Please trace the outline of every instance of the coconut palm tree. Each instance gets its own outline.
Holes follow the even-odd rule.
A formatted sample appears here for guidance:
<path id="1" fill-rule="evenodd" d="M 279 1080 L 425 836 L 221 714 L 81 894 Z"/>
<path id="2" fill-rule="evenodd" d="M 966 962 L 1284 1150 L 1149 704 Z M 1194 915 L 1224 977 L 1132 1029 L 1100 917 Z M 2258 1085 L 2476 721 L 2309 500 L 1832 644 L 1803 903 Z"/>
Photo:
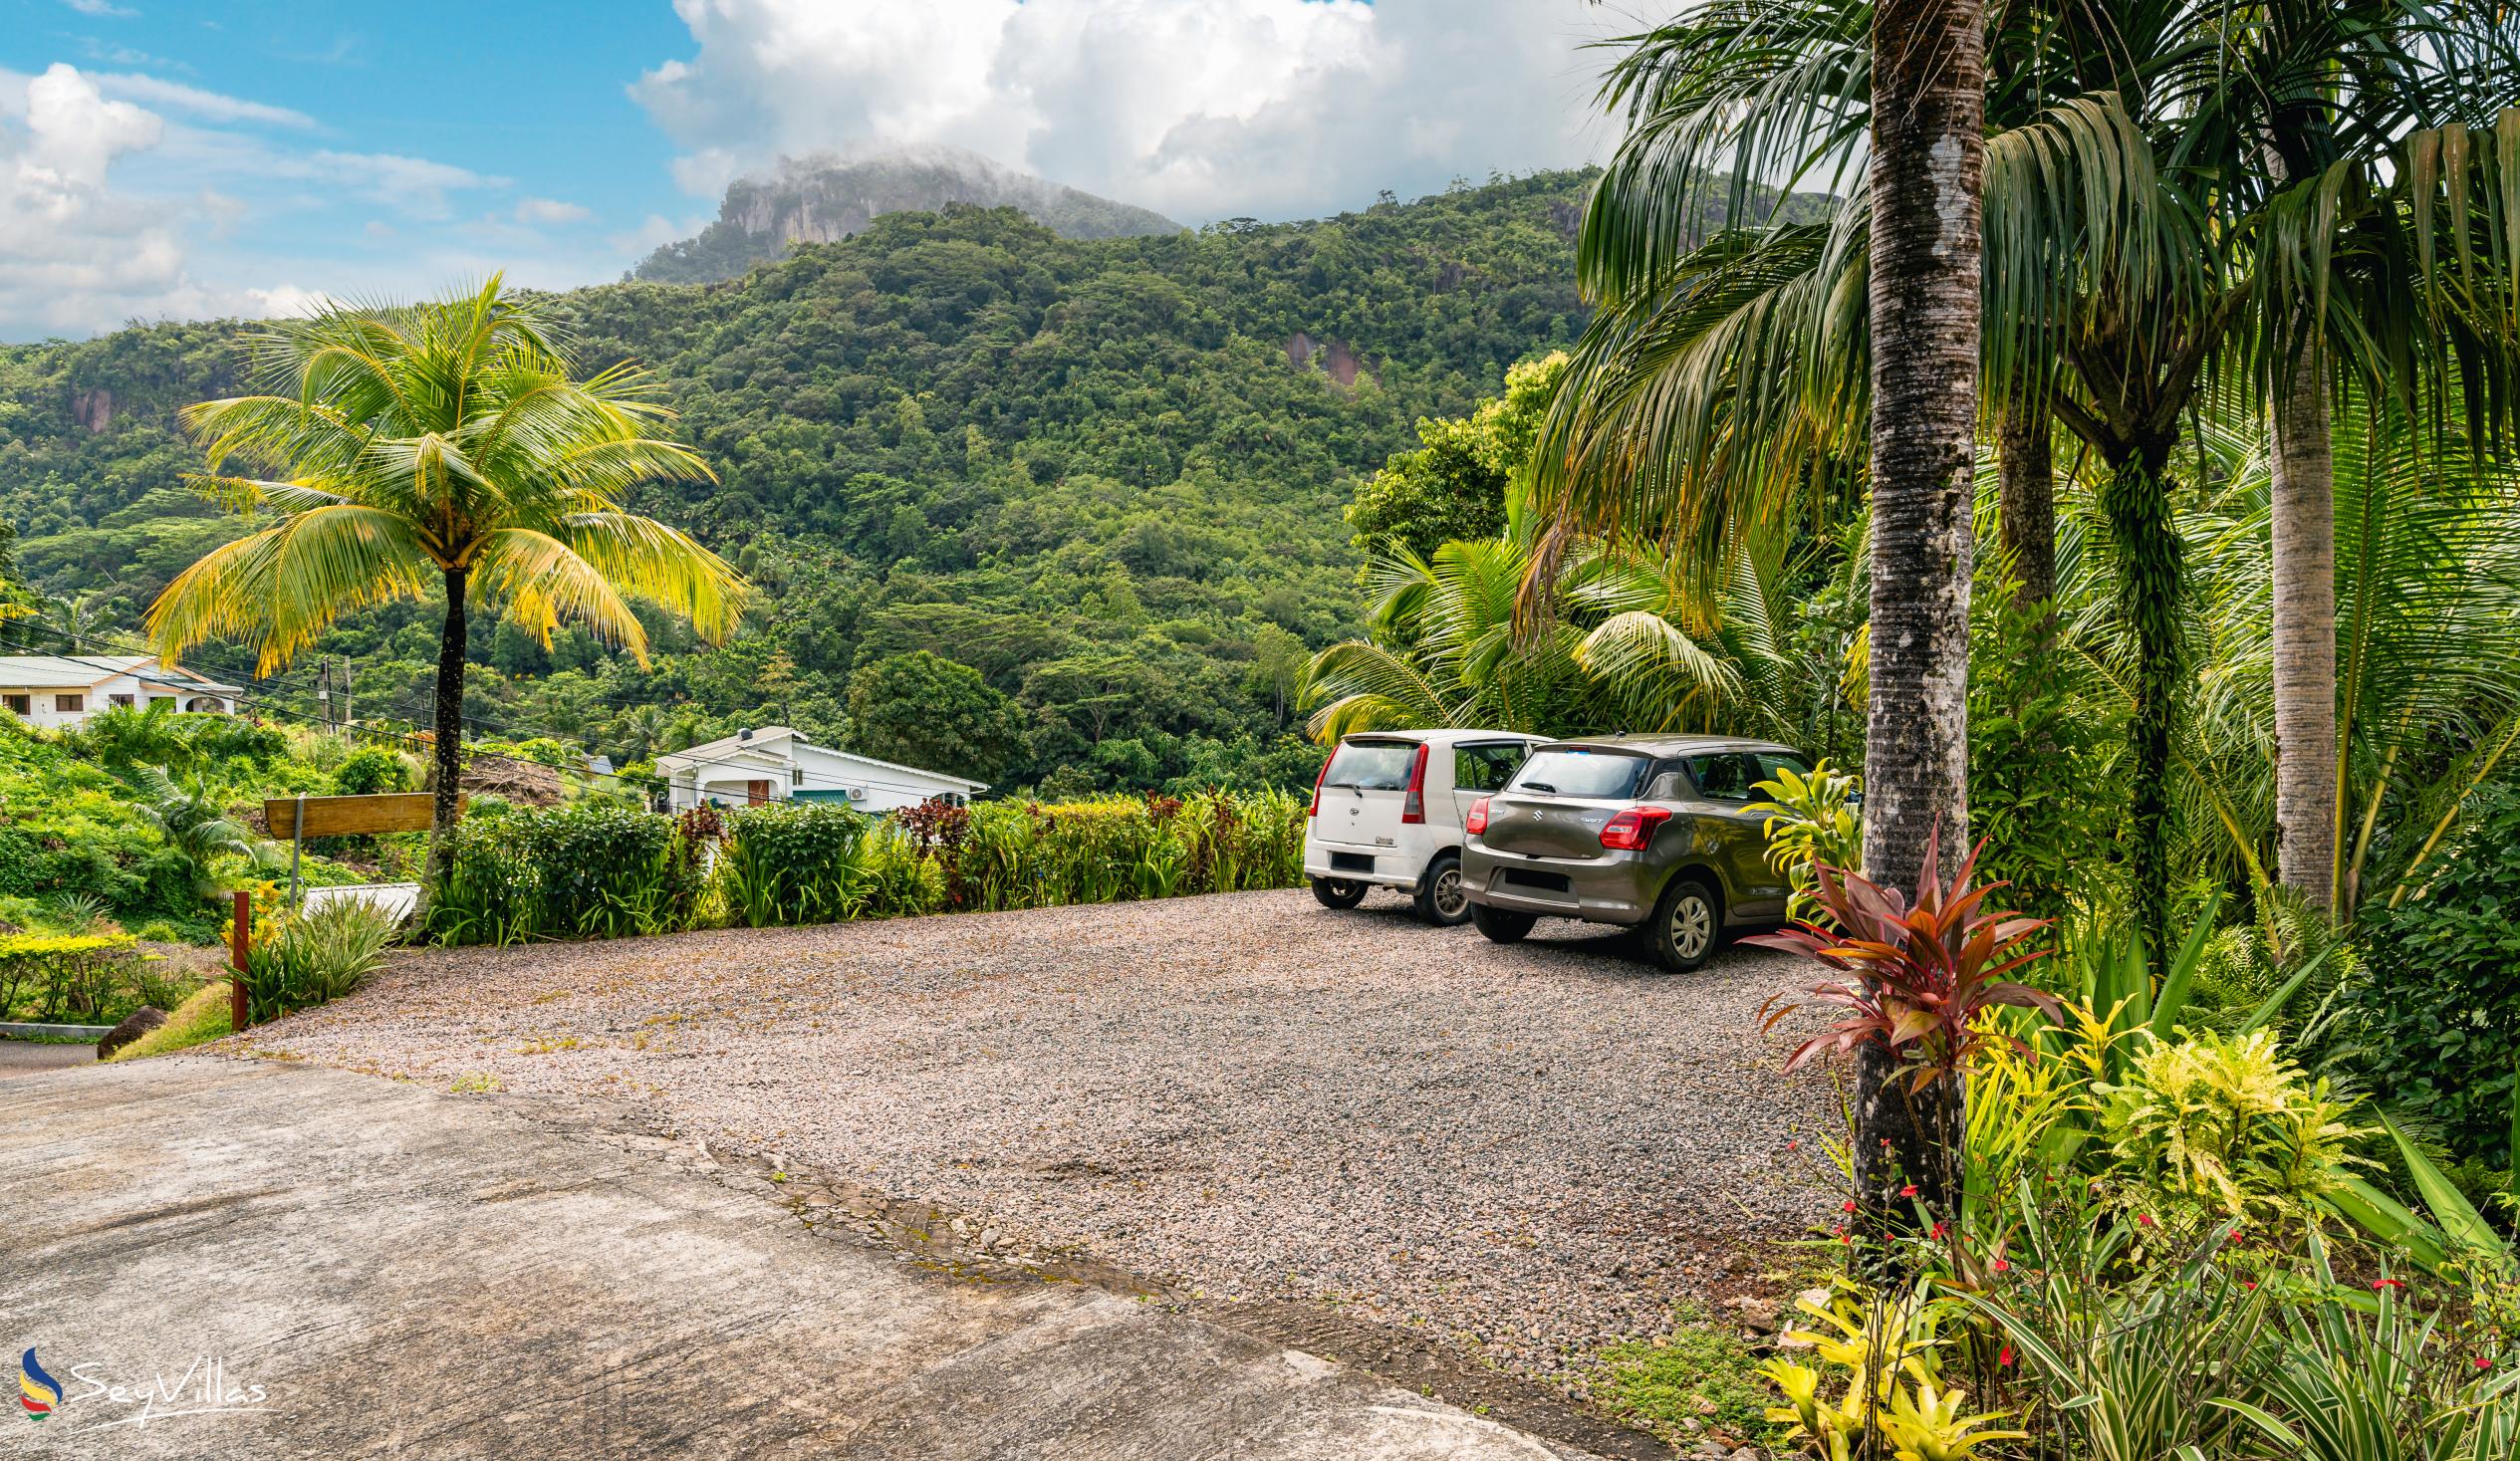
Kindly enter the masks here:
<path id="1" fill-rule="evenodd" d="M 265 392 L 190 406 L 180 419 L 206 452 L 210 472 L 198 484 L 232 509 L 278 520 L 208 555 L 176 577 L 147 612 L 146 630 L 169 656 L 215 636 L 254 643 L 264 674 L 283 666 L 348 612 L 387 603 L 442 596 L 443 612 L 434 704 L 432 875 L 441 873 L 458 805 L 467 616 L 477 601 L 548 644 L 555 625 L 570 620 L 646 662 L 647 636 L 630 604 L 641 599 L 687 614 L 702 639 L 720 641 L 733 631 L 748 590 L 732 569 L 679 531 L 622 509 L 621 495 L 640 481 L 710 476 L 691 449 L 653 433 L 671 418 L 646 374 L 625 364 L 581 378 L 549 322 L 494 277 L 476 293 L 418 306 L 378 309 L 332 307 L 259 336 L 255 373 Z"/>
<path id="2" fill-rule="evenodd" d="M 2357 387 L 2412 400 L 2418 393 L 2495 396 L 2514 368 L 2512 351 L 2478 331 L 2449 284 L 2481 261 L 2485 278 L 2508 278 L 2512 251 L 2501 229 L 2480 229 L 2462 241 L 2449 270 L 2418 257 L 2415 183 L 2440 171 L 2421 155 L 2460 155 L 2468 125 L 2490 123 L 2520 96 L 2520 36 L 2510 16 L 2472 5 L 2414 5 L 2405 0 L 2263 0 L 2218 33 L 2227 94 L 2222 187 L 2254 240 L 2252 362 L 2268 418 L 2278 863 L 2281 880 L 2316 908 L 2332 909 L 2339 898 L 2345 812 L 2339 780 L 2336 486 L 2331 405 L 2336 392 Z M 2473 172 L 2452 162 L 2449 191 L 2478 186 L 2477 212 L 2488 217 L 2520 204 L 2489 146 Z M 2464 372 L 2427 358 L 2457 340 Z M 2458 426 L 2437 432 L 2444 450 L 2460 449 Z M 2405 428 L 2424 422 L 2418 411 L 2400 419 Z"/>
<path id="3" fill-rule="evenodd" d="M 2180 538 L 2171 525 L 2169 458 L 2200 395 L 2239 372 L 2286 399 L 2286 501 L 2320 500 L 2315 444 L 2325 430 L 2301 381 L 2339 363 L 2401 391 L 2429 355 L 2454 355 L 2458 373 L 2482 369 L 2500 324 L 2462 323 L 2506 296 L 2488 288 L 2409 290 L 2432 269 L 2410 241 L 2408 189 L 2436 177 L 2444 259 L 2507 253 L 2484 220 L 2508 216 L 2520 199 L 2459 213 L 2451 195 L 2495 165 L 2496 146 L 2457 147 L 2457 118 L 2488 116 L 2511 95 L 2507 16 L 2394 0 L 2229 9 L 2107 2 L 2001 11 L 1989 41 L 2006 59 L 1990 89 L 1984 215 L 1985 320 L 1979 368 L 2003 456 L 2002 534 L 2019 578 L 2052 564 L 2050 417 L 2097 458 L 2131 690 L 2134 808 L 2124 837 L 2147 926 L 2162 916 L 2175 715 L 2189 643 Z M 1629 44 L 1609 89 L 1631 124 L 1589 210 L 1578 267 L 1603 302 L 1545 429 L 1536 484 L 1544 510 L 1596 532 L 1615 522 L 1708 550 L 1744 525 L 1766 532 L 1812 512 L 1831 464 L 1862 451 L 1845 427 L 1865 398 L 1871 343 L 1854 302 L 1873 253 L 1874 199 L 1858 186 L 1830 224 L 1731 230 L 1688 252 L 1688 227 L 1707 218 L 1719 165 L 1733 177 L 1721 217 L 1755 213 L 1745 179 L 1848 176 L 1875 100 L 1863 13 L 1810 0 L 1720 0 Z M 2318 523 L 2288 516 L 2287 581 L 2316 587 Z M 2321 641 L 2316 598 L 2287 595 L 2284 618 Z M 2333 764 L 2306 718 L 2297 762 Z M 2316 705 L 2318 687 L 2287 682 L 2287 704 Z M 2312 352 L 2305 320 L 2325 320 L 2325 340 Z M 2318 654 L 2288 651 L 2287 665 L 2319 669 Z M 2325 876 L 2315 849 L 2295 858 Z"/>
<path id="4" fill-rule="evenodd" d="M 1587 544 L 1562 566 L 1560 589 L 1540 614 L 1521 614 L 1533 548 L 1510 536 L 1448 543 L 1427 560 L 1402 547 L 1373 562 L 1368 573 L 1376 594 L 1368 614 L 1369 638 L 1333 644 L 1314 656 L 1305 673 L 1301 701 L 1315 709 L 1307 728 L 1322 740 L 1370 729 L 1491 726 L 1547 734 L 1592 731 L 1608 726 L 1639 731 L 1692 730 L 1785 733 L 1792 679 L 1801 670 L 1779 649 L 1773 629 L 1780 567 L 1742 557 L 1717 613 L 1702 613 L 1670 555 L 1641 544 Z"/>

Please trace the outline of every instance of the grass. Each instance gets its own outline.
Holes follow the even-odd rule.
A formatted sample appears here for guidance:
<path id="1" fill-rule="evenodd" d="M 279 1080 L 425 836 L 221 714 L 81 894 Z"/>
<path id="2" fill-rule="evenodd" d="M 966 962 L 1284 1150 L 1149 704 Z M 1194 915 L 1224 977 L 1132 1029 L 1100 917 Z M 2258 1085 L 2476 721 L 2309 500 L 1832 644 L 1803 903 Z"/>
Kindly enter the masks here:
<path id="1" fill-rule="evenodd" d="M 1687 1302 L 1674 1307 L 1672 1333 L 1662 1339 L 1619 1344 L 1602 1351 L 1591 1384 L 1593 1394 L 1617 1419 L 1682 1445 L 1716 1429 L 1753 1444 L 1772 1442 L 1784 1431 L 1764 1418 L 1768 1406 L 1781 1402 L 1757 1369 L 1757 1361 L 1740 1338 L 1712 1324 L 1703 1306 Z"/>
<path id="2" fill-rule="evenodd" d="M 229 983 L 218 979 L 203 986 L 171 1011 L 165 1024 L 133 1041 L 110 1058 L 113 1063 L 165 1054 L 226 1037 L 231 1033 Z"/>

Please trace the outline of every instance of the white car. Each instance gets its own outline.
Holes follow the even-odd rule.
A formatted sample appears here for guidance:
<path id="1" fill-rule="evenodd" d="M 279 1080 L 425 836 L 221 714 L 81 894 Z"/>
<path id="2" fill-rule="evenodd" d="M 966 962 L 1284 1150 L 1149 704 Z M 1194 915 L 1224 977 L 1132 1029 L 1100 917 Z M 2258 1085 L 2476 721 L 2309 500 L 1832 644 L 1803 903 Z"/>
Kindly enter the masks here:
<path id="1" fill-rule="evenodd" d="M 1484 729 L 1362 733 L 1345 737 L 1322 769 L 1311 806 L 1304 845 L 1304 867 L 1318 901 L 1333 909 L 1354 908 L 1374 885 L 1389 887 L 1410 896 L 1419 917 L 1440 926 L 1467 922 L 1471 909 L 1460 875 L 1464 816 L 1479 797 L 1502 788 L 1540 737 Z"/>

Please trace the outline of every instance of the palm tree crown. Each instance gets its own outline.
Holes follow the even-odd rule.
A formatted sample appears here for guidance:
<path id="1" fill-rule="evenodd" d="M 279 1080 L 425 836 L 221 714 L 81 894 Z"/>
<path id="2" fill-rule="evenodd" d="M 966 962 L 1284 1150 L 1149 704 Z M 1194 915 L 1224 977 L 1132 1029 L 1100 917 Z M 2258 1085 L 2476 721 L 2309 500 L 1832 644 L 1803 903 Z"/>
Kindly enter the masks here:
<path id="1" fill-rule="evenodd" d="M 277 521 L 211 553 L 178 576 L 148 610 L 147 631 L 169 656 L 213 637 L 254 643 L 265 674 L 286 664 L 348 612 L 442 591 L 445 603 L 435 721 L 439 833 L 454 817 L 466 609 L 475 596 L 544 641 L 566 619 L 647 662 L 647 636 L 630 604 L 640 599 L 686 614 L 703 640 L 721 641 L 734 630 L 748 591 L 733 569 L 679 531 L 623 509 L 621 495 L 640 481 L 711 476 L 692 449 L 653 433 L 672 418 L 644 372 L 624 364 L 580 379 L 550 325 L 494 277 L 476 294 L 386 310 L 337 307 L 267 330 L 256 343 L 261 393 L 193 405 L 181 420 L 206 450 L 210 473 L 196 481 L 215 498 L 252 518 L 274 513 Z"/>

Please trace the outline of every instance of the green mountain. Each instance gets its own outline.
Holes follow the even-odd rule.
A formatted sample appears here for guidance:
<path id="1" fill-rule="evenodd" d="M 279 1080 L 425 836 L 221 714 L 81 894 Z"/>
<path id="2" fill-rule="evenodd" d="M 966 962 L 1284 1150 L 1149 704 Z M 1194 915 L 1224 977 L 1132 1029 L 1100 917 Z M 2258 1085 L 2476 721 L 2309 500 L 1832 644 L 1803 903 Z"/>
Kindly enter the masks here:
<path id="1" fill-rule="evenodd" d="M 841 242 L 806 245 L 723 284 L 627 282 L 554 297 L 589 368 L 630 358 L 656 371 L 719 482 L 662 492 L 639 506 L 686 526 L 740 563 L 765 589 L 752 630 L 727 649 L 701 653 L 666 625 L 650 672 L 572 633 L 550 646 L 482 624 L 473 646 L 484 734 L 558 733 L 625 760 L 750 723 L 785 721 L 888 757 L 1060 790 L 1271 777 L 1310 783 L 1301 753 L 1271 751 L 1294 717 L 1286 696 L 1304 651 L 1355 629 L 1357 557 L 1341 514 L 1359 480 L 1414 440 L 1416 418 L 1465 412 L 1519 359 L 1573 342 L 1586 317 L 1572 283 L 1572 245 L 1587 177 L 1558 172 L 1306 222 L 1104 239 L 1068 239 L 1008 208 L 884 214 Z M 127 635 L 166 579 L 235 529 L 182 485 L 200 459 L 172 429 L 180 405 L 240 389 L 247 326 L 227 323 L 140 326 L 88 342 L 0 349 L 0 516 L 18 528 L 20 571 L 45 593 L 78 601 L 15 632 L 22 642 L 76 616 L 104 641 Z M 421 604 L 362 614 L 325 647 L 355 659 L 359 716 L 424 718 L 436 610 Z M 301 665 L 268 693 L 306 699 L 313 668 Z M 241 654 L 210 651 L 196 662 L 241 674 Z"/>
<path id="2" fill-rule="evenodd" d="M 853 159 L 825 156 L 782 160 L 772 176 L 740 178 L 728 187 L 717 220 L 693 238 L 661 246 L 633 271 L 633 279 L 674 283 L 713 282 L 738 276 L 757 264 L 776 259 L 794 242 L 832 243 L 863 231 L 877 217 L 895 212 L 932 212 L 957 204 L 986 208 L 1012 207 L 1066 239 L 1093 239 L 1180 233 L 1183 226 L 1148 210 L 1068 188 L 957 148 L 932 147 Z"/>

